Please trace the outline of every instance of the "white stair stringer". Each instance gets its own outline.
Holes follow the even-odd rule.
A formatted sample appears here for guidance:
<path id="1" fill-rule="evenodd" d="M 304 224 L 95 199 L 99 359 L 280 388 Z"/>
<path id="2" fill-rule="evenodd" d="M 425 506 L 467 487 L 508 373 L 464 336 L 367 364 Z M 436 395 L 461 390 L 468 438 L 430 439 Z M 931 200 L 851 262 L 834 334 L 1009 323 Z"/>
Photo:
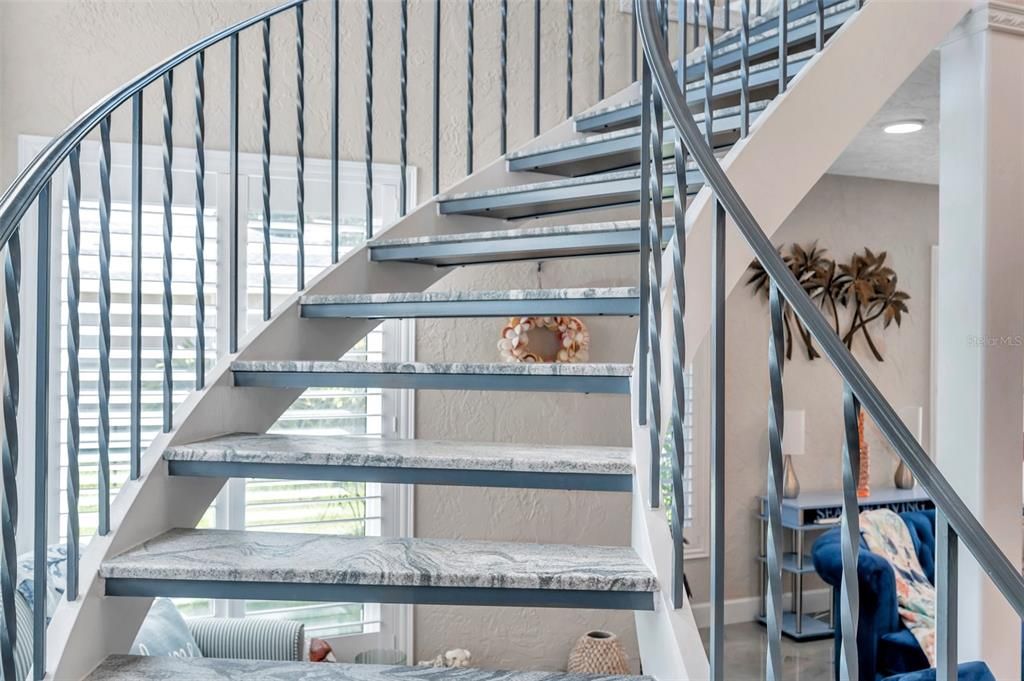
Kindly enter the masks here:
<path id="1" fill-rule="evenodd" d="M 194 527 L 222 487 L 226 479 L 168 475 L 168 467 L 162 456 L 166 447 L 238 432 L 264 433 L 293 402 L 302 390 L 246 388 L 234 387 L 230 367 L 233 361 L 258 361 L 279 359 L 335 361 L 380 322 L 352 319 L 302 319 L 299 309 L 302 296 L 424 291 L 452 270 L 409 263 L 372 263 L 365 243 L 313 279 L 304 291 L 294 293 L 278 307 L 269 321 L 260 323 L 239 341 L 239 353 L 222 356 L 209 373 L 205 389 L 190 393 L 174 412 L 172 431 L 158 434 L 143 454 L 140 479 L 127 482 L 112 500 L 110 534 L 92 537 L 80 560 L 80 597 L 72 603 L 62 599 L 47 630 L 46 669 L 54 679 L 82 679 L 109 655 L 127 651 L 152 602 L 147 598 L 105 598 L 103 580 L 99 575 L 100 565 L 109 558 L 176 527 Z M 504 222 L 472 216 L 439 216 L 436 200 L 431 198 L 385 232 L 396 239 L 500 229 Z M 508 171 L 503 156 L 451 187 L 451 191 L 474 191 L 552 178 L 547 175 Z M 577 137 L 571 118 L 530 141 L 529 145 L 555 145 Z M 631 86 L 605 100 L 604 105 L 629 97 L 635 88 Z M 614 209 L 596 219 L 619 220 L 623 209 Z"/>
<path id="2" fill-rule="evenodd" d="M 655 596 L 654 611 L 633 611 L 643 672 L 661 681 L 694 680 L 708 679 L 709 663 L 688 597 L 683 593 L 683 606 L 677 610 L 672 603 L 672 554 L 673 540 L 664 507 L 651 508 L 649 501 L 651 486 L 651 444 L 649 426 L 637 426 L 638 395 L 641 388 L 638 384 L 639 373 L 634 362 L 631 390 L 632 441 L 634 474 L 632 495 L 631 540 L 633 549 L 659 580 L 662 589 Z"/>
<path id="3" fill-rule="evenodd" d="M 869 0 L 834 36 L 753 124 L 750 136 L 736 143 L 721 162 L 731 181 L 769 239 L 824 174 L 848 145 L 921 62 L 961 20 L 974 4 L 972 0 Z M 711 192 L 704 187 L 692 201 L 686 212 L 687 242 L 686 283 L 686 364 L 692 362 L 710 328 L 714 202 Z M 672 308 L 671 293 L 674 284 L 671 249 L 666 249 L 663 260 L 662 365 L 665 371 L 660 395 L 671 395 Z M 753 255 L 735 225 L 727 218 L 725 283 L 727 296 L 740 283 Z M 662 399 L 662 424 L 668 427 L 671 401 Z M 666 215 L 672 215 L 671 205 L 665 204 Z"/>

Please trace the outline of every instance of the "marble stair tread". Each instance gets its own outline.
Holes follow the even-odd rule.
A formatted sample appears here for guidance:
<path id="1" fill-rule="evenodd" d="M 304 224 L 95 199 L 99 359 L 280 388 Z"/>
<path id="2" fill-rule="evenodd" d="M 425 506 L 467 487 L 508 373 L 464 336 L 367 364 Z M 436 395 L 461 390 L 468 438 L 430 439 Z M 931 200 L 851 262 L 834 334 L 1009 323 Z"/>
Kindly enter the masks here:
<path id="1" fill-rule="evenodd" d="M 627 299 L 639 297 L 639 287 L 591 287 L 587 288 L 500 290 L 409 292 L 377 293 L 371 294 L 308 295 L 302 297 L 301 304 L 307 305 L 412 303 L 488 301 L 561 300 L 607 298 Z"/>
<path id="2" fill-rule="evenodd" d="M 642 128 L 635 126 L 609 132 L 593 134 L 544 147 L 540 147 L 514 152 L 507 155 L 508 160 L 514 160 L 556 151 L 597 145 L 604 142 L 626 138 L 640 134 Z M 741 107 L 737 105 L 714 110 L 714 116 L 716 120 L 741 114 Z M 771 103 L 771 99 L 750 102 L 749 110 L 752 114 L 761 112 Z M 675 127 L 670 117 L 666 117 L 664 128 L 666 132 L 674 131 Z M 635 100 L 619 107 L 610 107 L 601 111 L 613 111 L 619 108 L 627 108 L 637 105 Z M 695 122 L 702 123 L 707 115 L 702 111 L 694 113 Z M 669 137 L 674 140 L 674 133 Z M 666 143 L 671 140 L 667 136 Z"/>
<path id="3" fill-rule="evenodd" d="M 393 587 L 447 587 L 479 589 L 650 593 L 658 590 L 658 581 L 631 547 L 563 545 L 447 539 L 356 537 L 316 534 L 198 529 L 173 529 L 101 563 L 100 576 L 107 580 L 256 583 Z"/>
<path id="4" fill-rule="evenodd" d="M 651 677 L 619 675 L 597 675 L 542 671 L 512 671 L 466 668 L 447 668 L 300 662 L 259 660 L 114 655 L 106 658 L 83 681 L 178 681 L 184 679 L 191 681 L 654 681 Z"/>
<path id="5" fill-rule="evenodd" d="M 373 240 L 369 244 L 370 248 L 377 248 L 426 244 L 455 243 L 516 238 L 531 238 L 548 236 L 604 233 L 637 230 L 641 223 L 637 220 L 548 226 L 542 227 L 484 231 L 453 234 L 431 235 L 418 237 L 382 239 Z M 665 229 L 671 229 L 674 224 L 670 218 L 665 221 Z"/>
<path id="6" fill-rule="evenodd" d="M 618 363 L 516 363 L 512 362 L 472 363 L 371 362 L 346 361 L 271 360 L 267 361 L 235 361 L 230 366 L 236 372 L 347 373 L 410 374 L 442 374 L 554 376 L 596 376 L 629 377 L 632 373 L 632 364 Z"/>
<path id="7" fill-rule="evenodd" d="M 184 461 L 313 465 L 448 469 L 625 475 L 632 474 L 631 449 L 621 447 L 593 446 L 531 445 L 454 441 L 383 439 L 375 438 L 286 434 L 233 434 L 190 444 L 169 447 L 163 457 L 170 461 Z"/>

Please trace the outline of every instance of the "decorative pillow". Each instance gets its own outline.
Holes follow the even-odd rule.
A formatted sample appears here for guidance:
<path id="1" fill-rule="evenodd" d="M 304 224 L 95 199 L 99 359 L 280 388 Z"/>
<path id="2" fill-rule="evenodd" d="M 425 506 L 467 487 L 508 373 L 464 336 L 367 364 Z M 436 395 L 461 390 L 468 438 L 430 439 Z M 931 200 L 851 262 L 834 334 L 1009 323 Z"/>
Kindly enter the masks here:
<path id="1" fill-rule="evenodd" d="M 58 604 L 62 597 L 66 588 L 66 577 L 67 547 L 65 543 L 52 544 L 47 547 L 47 569 L 46 618 L 48 624 L 52 617 Z M 18 556 L 16 589 L 26 600 L 30 609 L 34 609 L 35 596 L 33 552 L 29 552 Z"/>
<path id="2" fill-rule="evenodd" d="M 139 631 L 130 651 L 133 655 L 153 656 L 202 657 L 201 651 L 183 617 L 171 601 L 165 598 L 154 599 L 153 604 Z"/>

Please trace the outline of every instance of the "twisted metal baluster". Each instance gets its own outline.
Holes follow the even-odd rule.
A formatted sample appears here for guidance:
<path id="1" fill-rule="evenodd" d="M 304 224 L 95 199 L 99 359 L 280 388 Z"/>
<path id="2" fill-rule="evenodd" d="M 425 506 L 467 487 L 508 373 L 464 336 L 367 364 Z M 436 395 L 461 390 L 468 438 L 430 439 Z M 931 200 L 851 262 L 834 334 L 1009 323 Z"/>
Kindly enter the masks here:
<path id="1" fill-rule="evenodd" d="M 500 152 L 503 156 L 507 151 L 507 119 L 508 99 L 507 95 L 508 85 L 508 0 L 501 0 L 500 7 L 500 55 L 499 59 L 500 65 Z"/>
<path id="2" fill-rule="evenodd" d="M 849 385 L 844 383 L 844 445 L 842 469 L 843 495 L 841 536 L 842 573 L 840 603 L 841 642 L 839 659 L 840 665 L 840 678 L 846 681 L 859 679 L 858 669 L 857 630 L 859 611 L 858 556 L 859 550 L 859 507 L 857 497 L 860 446 L 859 423 L 860 406 Z"/>
<path id="3" fill-rule="evenodd" d="M 605 64 L 606 56 L 605 52 L 606 28 L 606 0 L 599 0 L 598 33 L 598 101 L 603 100 L 605 96 Z"/>
<path id="4" fill-rule="evenodd" d="M 778 90 L 780 94 L 786 91 L 788 80 L 788 0 L 780 0 L 778 12 L 778 51 L 779 71 Z"/>
<path id="5" fill-rule="evenodd" d="M 331 118 L 331 262 L 336 264 L 339 260 L 339 227 L 340 213 L 339 198 L 340 125 L 340 0 L 332 0 L 332 93 Z"/>
<path id="6" fill-rule="evenodd" d="M 163 261 L 162 265 L 163 287 L 162 315 L 163 327 L 163 431 L 168 432 L 172 429 L 173 393 L 173 330 L 172 319 L 173 309 L 172 286 L 173 264 L 172 239 L 173 235 L 173 215 L 172 211 L 173 189 L 172 165 L 173 159 L 173 138 L 172 134 L 173 112 L 173 71 L 165 74 L 163 78 L 163 214 Z"/>
<path id="7" fill-rule="evenodd" d="M 784 355 L 784 334 L 783 303 L 777 286 L 773 281 L 770 285 L 770 331 L 768 348 L 770 399 L 768 431 L 769 435 L 769 460 L 767 480 L 766 513 L 768 518 L 767 553 L 767 565 L 768 583 L 766 614 L 768 644 L 766 655 L 766 677 L 774 681 L 782 678 L 781 630 L 783 607 L 782 577 L 783 533 L 781 510 L 783 479 L 783 465 L 782 442 L 784 427 L 783 375 Z"/>
<path id="8" fill-rule="evenodd" d="M 700 45 L 701 34 L 700 31 L 700 8 L 701 4 L 700 0 L 695 0 L 693 4 L 692 20 L 693 30 L 693 45 L 695 49 Z"/>
<path id="9" fill-rule="evenodd" d="M 366 203 L 365 209 L 366 231 L 367 241 L 373 237 L 373 174 L 372 170 L 373 148 L 373 0 L 366 0 L 365 89 L 365 117 L 364 121 L 365 135 L 365 181 Z"/>
<path id="10" fill-rule="evenodd" d="M 740 43 L 740 82 L 741 86 L 740 95 L 740 135 L 743 139 L 749 134 L 750 116 L 749 76 L 750 68 L 749 45 L 749 6 L 750 0 L 741 0 L 741 30 L 739 38 Z"/>
<path id="11" fill-rule="evenodd" d="M 270 97 L 271 93 L 270 66 L 270 18 L 262 22 L 262 125 L 262 184 L 263 270 L 263 290 L 262 303 L 263 321 L 269 320 L 271 315 L 271 213 L 270 196 L 271 188 L 270 165 L 270 137 L 271 115 Z"/>
<path id="12" fill-rule="evenodd" d="M 816 0 L 816 21 L 815 44 L 816 51 L 821 51 L 824 45 L 825 25 L 824 0 Z"/>
<path id="13" fill-rule="evenodd" d="M 50 285 L 52 208 L 51 203 L 52 179 L 47 179 L 38 196 L 37 203 L 38 216 L 37 223 L 38 242 L 37 251 L 35 366 L 36 406 L 33 430 L 35 454 L 34 489 L 33 579 L 35 584 L 45 584 L 49 575 L 47 556 L 47 514 L 49 490 L 49 417 L 50 307 Z M 34 681 L 41 681 L 46 675 L 47 589 L 40 589 L 34 594 L 33 613 L 32 665 Z"/>
<path id="14" fill-rule="evenodd" d="M 651 169 L 650 154 L 652 80 L 646 57 L 642 65 L 641 88 L 641 152 L 639 273 L 640 285 L 638 348 L 638 402 L 637 423 L 642 426 L 648 424 L 648 359 L 650 335 L 649 326 L 649 301 L 651 296 L 649 259 L 651 250 L 649 222 L 650 218 L 650 175 Z M 660 459 L 658 451 L 651 451 L 651 484 L 649 504 L 653 508 L 659 507 L 660 491 Z"/>
<path id="15" fill-rule="evenodd" d="M 296 178 L 297 182 L 296 205 L 297 259 L 297 290 L 305 289 L 305 179 L 304 175 L 305 163 L 305 95 L 304 82 L 305 78 L 304 39 L 304 5 L 297 5 L 296 10 Z"/>
<path id="16" fill-rule="evenodd" d="M 130 398 L 130 476 L 133 481 L 139 478 L 141 465 L 141 367 L 142 344 L 141 325 L 142 293 L 142 162 L 143 110 L 143 94 L 139 92 L 132 97 L 131 185 L 131 321 Z"/>
<path id="17" fill-rule="evenodd" d="M 680 51 L 679 65 L 676 70 L 677 78 L 677 82 L 682 90 L 685 92 L 685 88 L 687 76 L 687 61 L 686 57 L 688 50 L 686 23 L 685 19 L 687 15 L 687 0 L 678 0 L 677 12 L 679 17 L 678 32 Z"/>
<path id="18" fill-rule="evenodd" d="M 205 53 L 201 52 L 196 56 L 195 65 L 195 176 L 196 188 L 195 201 L 196 221 L 195 244 L 195 283 L 196 289 L 195 312 L 196 350 L 195 384 L 197 390 L 202 389 L 205 383 L 205 213 L 205 80 L 204 74 Z"/>
<path id="19" fill-rule="evenodd" d="M 540 134 L 540 113 L 541 79 L 541 0 L 534 0 L 534 39 L 533 46 L 534 50 L 533 57 L 533 133 L 535 137 Z M 634 61 L 636 52 L 634 41 Z M 634 64 L 634 81 L 636 80 Z"/>
<path id="20" fill-rule="evenodd" d="M 566 117 L 571 119 L 573 112 L 573 44 L 574 22 L 574 4 L 573 0 L 567 0 L 567 35 L 566 54 L 567 60 L 566 65 L 567 71 L 566 108 Z"/>
<path id="21" fill-rule="evenodd" d="M 957 668 L 958 566 L 958 536 L 949 523 L 945 514 L 936 510 L 936 559 L 935 563 L 936 597 L 936 681 L 955 681 L 958 675 Z"/>
<path id="22" fill-rule="evenodd" d="M 66 427 L 67 467 L 66 486 L 67 514 L 67 569 L 66 598 L 70 601 L 77 600 L 79 592 L 79 520 L 78 503 L 80 492 L 79 452 L 80 440 L 79 406 L 80 388 L 80 368 L 79 364 L 80 332 L 79 304 L 80 300 L 80 278 L 79 255 L 81 224 L 80 213 L 81 182 L 80 165 L 80 147 L 76 146 L 69 155 L 69 171 L 67 185 L 67 196 L 69 215 L 67 234 L 68 265 L 66 290 L 68 314 L 66 335 L 68 368 L 66 379 L 66 396 L 68 413 Z"/>
<path id="23" fill-rule="evenodd" d="M 638 76 L 638 38 L 639 26 L 635 21 L 631 22 L 630 31 L 630 82 L 637 82 Z"/>
<path id="24" fill-rule="evenodd" d="M 672 248 L 672 260 L 674 283 L 672 295 L 673 347 L 672 356 L 673 388 L 672 417 L 674 452 L 672 460 L 673 496 L 672 530 L 673 536 L 673 605 L 677 608 L 682 607 L 685 590 L 683 582 L 684 564 L 683 522 L 686 507 L 683 474 L 685 463 L 684 457 L 686 393 L 685 384 L 685 356 L 686 352 L 685 329 L 686 296 L 685 277 L 686 245 L 685 218 L 685 192 L 676 190 L 673 195 L 674 241 Z M 677 134 L 674 145 L 674 163 L 677 187 L 686 187 L 686 153 L 681 136 Z M 680 70 L 680 77 L 685 78 L 685 64 Z M 681 27 L 681 32 L 685 35 L 685 27 Z M 685 10 L 679 15 L 686 17 Z"/>
<path id="25" fill-rule="evenodd" d="M 722 681 L 724 677 L 725 555 L 725 325 L 726 318 L 725 245 L 726 212 L 723 204 L 715 199 L 712 270 L 711 362 L 712 368 L 711 401 L 711 461 L 710 466 L 711 488 L 711 519 L 710 640 L 709 646 L 710 676 L 713 681 Z"/>
<path id="26" fill-rule="evenodd" d="M 474 78 L 475 74 L 474 63 L 474 41 L 475 23 L 474 0 L 467 0 L 467 106 L 467 135 L 466 172 L 467 176 L 472 174 L 473 170 L 474 110 Z"/>
<path id="27" fill-rule="evenodd" d="M 400 108 L 400 165 L 399 212 L 400 216 L 405 216 L 407 212 L 407 96 L 408 24 L 408 0 L 401 0 L 400 5 Z"/>
<path id="28" fill-rule="evenodd" d="M 4 266 L 5 301 L 4 316 L 4 352 L 3 405 L 4 427 L 1 461 L 3 486 L 2 509 L 2 561 L 0 565 L 0 596 L 3 606 L 3 634 L 0 638 L 0 655 L 3 678 L 14 679 L 14 652 L 18 643 L 15 601 L 15 584 L 17 577 L 17 558 L 16 531 L 18 520 L 18 506 L 17 473 L 19 454 L 18 414 L 20 394 L 19 352 L 20 348 L 20 302 L 21 268 L 20 229 L 15 230 L 8 242 Z"/>
<path id="29" fill-rule="evenodd" d="M 650 145 L 649 161 L 652 165 L 649 175 L 651 207 L 647 222 L 644 226 L 649 232 L 646 267 L 650 269 L 649 321 L 648 388 L 650 395 L 648 403 L 649 413 L 649 434 L 651 450 L 660 460 L 661 445 L 661 397 L 660 390 L 661 368 L 661 314 L 662 252 L 663 220 L 662 215 L 664 186 L 662 133 L 664 123 L 663 104 L 657 88 L 652 86 L 651 98 L 652 120 L 649 139 L 644 142 Z M 686 181 L 675 191 L 685 194 Z M 658 482 L 660 487 L 660 461 Z"/>
<path id="30" fill-rule="evenodd" d="M 434 4 L 433 21 L 433 80 L 432 103 L 433 109 L 432 114 L 433 134 L 432 141 L 433 185 L 432 192 L 435 196 L 439 193 L 440 173 L 440 109 L 441 39 L 441 0 L 436 0 Z"/>
<path id="31" fill-rule="evenodd" d="M 715 0 L 705 0 L 705 26 L 704 59 L 705 88 L 704 93 L 705 133 L 708 144 L 712 145 L 713 131 L 713 96 L 714 78 L 713 57 L 714 45 L 713 22 Z"/>
<path id="32" fill-rule="evenodd" d="M 239 142 L 239 74 L 239 38 L 237 33 L 230 37 L 229 50 L 229 223 L 228 237 L 229 241 L 228 304 L 228 352 L 233 354 L 238 351 L 238 329 L 240 318 L 240 280 L 239 245 L 240 241 L 239 164 L 240 147 Z"/>
<path id="33" fill-rule="evenodd" d="M 99 166 L 100 190 L 99 217 L 100 226 L 99 241 L 99 332 L 98 421 L 97 428 L 98 450 L 98 533 L 103 536 L 109 533 L 110 485 L 110 408 L 111 298 L 110 267 L 111 257 L 110 225 L 111 219 L 111 195 L 110 174 L 111 168 L 110 117 L 106 116 L 100 123 L 101 140 Z"/>

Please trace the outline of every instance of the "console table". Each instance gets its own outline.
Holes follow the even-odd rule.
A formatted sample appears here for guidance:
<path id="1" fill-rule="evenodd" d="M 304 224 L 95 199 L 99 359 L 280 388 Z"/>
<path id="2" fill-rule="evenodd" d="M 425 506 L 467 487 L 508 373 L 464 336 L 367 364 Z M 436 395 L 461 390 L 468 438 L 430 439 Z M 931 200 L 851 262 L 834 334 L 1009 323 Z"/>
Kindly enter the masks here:
<path id="1" fill-rule="evenodd" d="M 808 491 L 793 499 L 782 499 L 782 525 L 789 535 L 788 546 L 784 545 L 782 572 L 792 576 L 792 609 L 783 613 L 782 631 L 787 637 L 797 641 L 814 640 L 831 637 L 833 632 L 832 598 L 830 594 L 827 621 L 822 620 L 822 613 L 805 614 L 803 599 L 803 576 L 814 572 L 811 556 L 805 553 L 806 535 L 826 530 L 837 525 L 842 513 L 842 491 Z M 874 490 L 870 496 L 858 500 L 860 509 L 888 508 L 896 512 L 915 511 L 933 509 L 934 505 L 922 489 L 916 487 L 912 489 L 882 488 Z M 758 621 L 766 623 L 767 558 L 767 500 L 761 495 L 758 504 L 758 514 L 760 530 L 759 561 L 760 610 Z"/>

